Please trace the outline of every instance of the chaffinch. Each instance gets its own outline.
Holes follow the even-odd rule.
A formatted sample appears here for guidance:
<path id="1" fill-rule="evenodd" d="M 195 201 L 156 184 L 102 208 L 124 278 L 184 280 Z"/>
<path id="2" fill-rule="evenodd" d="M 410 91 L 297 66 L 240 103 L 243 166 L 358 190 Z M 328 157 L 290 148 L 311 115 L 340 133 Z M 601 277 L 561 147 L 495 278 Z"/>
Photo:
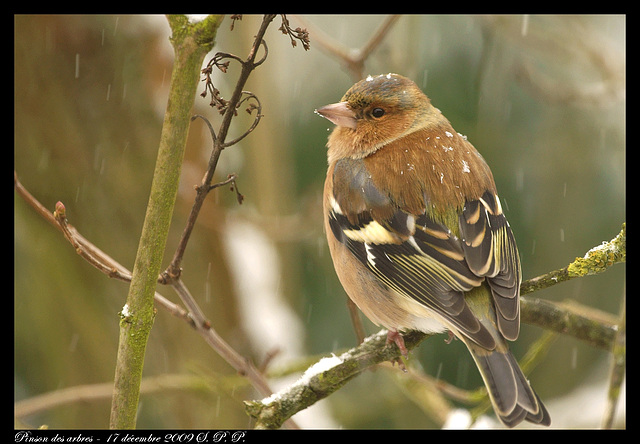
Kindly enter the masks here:
<path id="1" fill-rule="evenodd" d="M 417 330 L 429 333 L 449 331 L 465 343 L 481 373 L 497 416 L 505 425 L 512 427 L 524 420 L 543 425 L 551 424 L 548 412 L 530 385 L 508 347 L 506 340 L 515 340 L 519 332 L 519 294 L 521 270 L 515 238 L 502 210 L 492 174 L 485 160 L 465 137 L 455 131 L 449 122 L 413 81 L 396 73 L 366 78 L 350 88 L 339 102 L 315 110 L 336 125 L 328 140 L 328 168 L 323 200 L 325 229 L 336 272 L 349 297 L 372 322 L 387 329 L 389 342 L 394 341 L 406 357 L 407 353 L 401 333 L 408 330 Z"/>

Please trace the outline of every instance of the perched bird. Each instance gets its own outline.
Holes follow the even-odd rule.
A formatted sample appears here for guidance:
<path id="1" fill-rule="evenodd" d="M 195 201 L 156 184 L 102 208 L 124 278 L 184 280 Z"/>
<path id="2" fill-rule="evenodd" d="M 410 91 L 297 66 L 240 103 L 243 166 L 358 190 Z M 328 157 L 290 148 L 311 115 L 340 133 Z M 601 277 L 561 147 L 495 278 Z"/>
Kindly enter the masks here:
<path id="1" fill-rule="evenodd" d="M 507 426 L 512 427 L 524 420 L 543 425 L 550 425 L 549 414 L 527 380 L 509 349 L 506 340 L 515 340 L 519 333 L 519 293 L 521 270 L 515 238 L 502 210 L 491 171 L 483 158 L 467 139 L 453 129 L 450 123 L 413 81 L 396 73 L 366 78 L 350 88 L 339 102 L 315 110 L 336 125 L 328 140 L 328 168 L 323 200 L 325 229 L 336 272 L 349 297 L 371 321 L 389 330 L 388 342 L 395 342 L 405 357 L 407 353 L 401 333 L 410 329 L 431 333 L 448 330 L 465 343 L 481 373 L 497 416 Z"/>

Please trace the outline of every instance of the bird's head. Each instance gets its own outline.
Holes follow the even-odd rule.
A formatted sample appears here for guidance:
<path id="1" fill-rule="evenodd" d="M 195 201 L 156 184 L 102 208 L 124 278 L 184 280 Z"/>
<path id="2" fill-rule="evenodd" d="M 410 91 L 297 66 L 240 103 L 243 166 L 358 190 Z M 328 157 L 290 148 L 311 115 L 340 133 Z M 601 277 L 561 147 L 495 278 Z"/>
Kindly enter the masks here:
<path id="1" fill-rule="evenodd" d="M 345 157 L 363 158 L 387 144 L 416 131 L 440 123 L 444 118 L 438 109 L 432 106 L 429 99 L 412 80 L 397 74 L 385 74 L 374 77 L 370 76 L 352 86 L 345 94 L 340 102 L 319 108 L 316 112 L 337 125 L 329 139 L 330 156 Z"/>

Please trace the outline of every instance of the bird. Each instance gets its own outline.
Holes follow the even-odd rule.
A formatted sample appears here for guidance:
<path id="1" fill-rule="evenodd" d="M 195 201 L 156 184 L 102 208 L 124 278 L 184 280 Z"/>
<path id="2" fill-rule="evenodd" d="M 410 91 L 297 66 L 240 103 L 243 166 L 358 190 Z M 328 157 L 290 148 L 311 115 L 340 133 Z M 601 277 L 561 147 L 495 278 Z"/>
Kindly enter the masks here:
<path id="1" fill-rule="evenodd" d="M 314 111 L 335 125 L 327 140 L 328 169 L 323 192 L 324 228 L 335 271 L 348 296 L 372 322 L 388 330 L 387 345 L 396 344 L 406 359 L 408 353 L 401 334 L 414 330 L 430 333 L 448 332 L 466 345 L 481 374 L 497 417 L 506 427 L 513 427 L 525 420 L 546 427 L 551 422 L 549 413 L 521 370 L 506 341 L 516 341 L 520 327 L 520 304 L 521 264 L 515 238 L 503 211 L 491 170 L 484 159 L 467 138 L 454 130 L 450 122 L 411 79 L 394 73 L 367 77 L 351 86 L 339 102 L 318 108 Z"/>

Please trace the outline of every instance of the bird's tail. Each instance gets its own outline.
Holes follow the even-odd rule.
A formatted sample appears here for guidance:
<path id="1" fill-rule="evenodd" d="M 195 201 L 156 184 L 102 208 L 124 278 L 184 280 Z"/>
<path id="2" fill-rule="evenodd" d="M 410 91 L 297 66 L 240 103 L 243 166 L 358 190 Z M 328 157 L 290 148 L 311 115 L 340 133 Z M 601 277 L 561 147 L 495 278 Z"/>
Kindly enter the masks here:
<path id="1" fill-rule="evenodd" d="M 506 343 L 494 350 L 487 350 L 467 340 L 466 344 L 482 376 L 489 393 L 496 414 L 506 426 L 513 427 L 524 420 L 537 424 L 547 426 L 551 423 L 549 413 L 527 380 L 514 357 L 508 349 Z"/>

